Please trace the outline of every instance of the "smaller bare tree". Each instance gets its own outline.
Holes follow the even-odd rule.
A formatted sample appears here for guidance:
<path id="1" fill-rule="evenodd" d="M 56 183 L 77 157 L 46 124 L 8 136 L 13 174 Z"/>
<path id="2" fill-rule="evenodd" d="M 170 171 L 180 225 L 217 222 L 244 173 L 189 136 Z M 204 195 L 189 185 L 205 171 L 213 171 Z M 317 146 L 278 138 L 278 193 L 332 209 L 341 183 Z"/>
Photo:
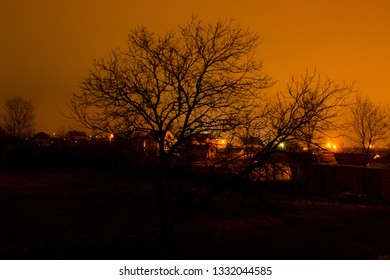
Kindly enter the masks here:
<path id="1" fill-rule="evenodd" d="M 337 121 L 341 114 L 343 108 L 348 105 L 348 98 L 353 89 L 353 85 L 339 84 L 328 78 L 324 78 L 316 72 L 312 73 L 308 72 L 299 79 L 292 77 L 286 88 L 285 92 L 278 93 L 267 100 L 267 104 L 263 108 L 263 113 L 255 120 L 250 124 L 256 126 L 256 130 L 261 132 L 260 138 L 263 140 L 263 146 L 251 156 L 244 171 L 244 175 L 248 175 L 256 169 L 262 168 L 267 165 L 272 158 L 275 151 L 282 149 L 286 143 L 293 143 L 296 145 L 303 145 L 309 150 L 313 147 L 318 147 L 319 143 L 316 141 L 329 132 L 337 128 Z"/>
<path id="2" fill-rule="evenodd" d="M 20 139 L 22 138 L 29 137 L 33 134 L 34 128 L 34 121 L 35 115 L 33 103 L 31 101 L 27 101 L 17 95 L 16 97 L 10 98 L 5 101 L 4 107 L 3 122 L 3 126 L 5 133 L 14 138 Z"/>
<path id="3" fill-rule="evenodd" d="M 373 147 L 388 138 L 389 134 L 389 114 L 387 109 L 380 105 L 373 103 L 369 98 L 358 95 L 355 102 L 351 108 L 351 117 L 350 126 L 352 134 L 352 140 L 360 146 L 364 159 L 364 164 L 366 167 L 370 159 Z"/>

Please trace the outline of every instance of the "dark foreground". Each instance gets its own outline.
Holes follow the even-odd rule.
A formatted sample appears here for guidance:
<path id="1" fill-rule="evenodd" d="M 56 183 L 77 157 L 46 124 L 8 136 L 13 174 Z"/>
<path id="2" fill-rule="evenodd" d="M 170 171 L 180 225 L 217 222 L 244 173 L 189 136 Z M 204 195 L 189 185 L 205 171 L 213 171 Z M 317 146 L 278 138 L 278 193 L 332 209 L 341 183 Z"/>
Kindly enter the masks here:
<path id="1" fill-rule="evenodd" d="M 367 259 L 390 258 L 390 208 L 387 202 L 305 195 L 285 187 L 241 186 L 237 183 L 230 183 L 230 187 L 222 187 L 228 182 L 182 176 L 163 182 L 166 189 L 166 215 L 169 225 L 169 241 L 162 233 L 158 209 L 152 181 L 143 176 L 130 175 L 125 172 L 104 171 L 81 168 L 0 168 L 0 259 Z"/>

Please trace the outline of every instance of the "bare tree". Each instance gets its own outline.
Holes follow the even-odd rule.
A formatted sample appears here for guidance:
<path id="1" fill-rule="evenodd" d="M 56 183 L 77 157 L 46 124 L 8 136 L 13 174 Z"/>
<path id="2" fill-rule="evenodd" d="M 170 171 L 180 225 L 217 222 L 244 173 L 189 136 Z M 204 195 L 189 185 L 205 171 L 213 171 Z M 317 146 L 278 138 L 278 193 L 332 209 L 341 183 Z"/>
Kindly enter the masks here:
<path id="1" fill-rule="evenodd" d="M 126 50 L 115 50 L 109 58 L 95 60 L 91 73 L 81 82 L 81 92 L 72 96 L 71 107 L 75 118 L 86 126 L 95 130 L 107 131 L 114 134 L 149 133 L 158 144 L 160 158 L 167 161 L 181 145 L 200 133 L 219 133 L 233 128 L 240 124 L 258 100 L 260 90 L 272 85 L 270 78 L 262 72 L 262 62 L 255 61 L 255 52 L 259 42 L 259 36 L 241 27 L 232 20 L 218 21 L 214 24 L 205 24 L 194 16 L 186 25 L 180 26 L 177 32 L 172 31 L 163 36 L 155 34 L 142 27 L 134 29 L 128 36 L 128 46 Z M 167 134 L 172 135 L 174 140 L 167 144 Z"/>
<path id="2" fill-rule="evenodd" d="M 259 44 L 259 36 L 243 28 L 232 20 L 218 21 L 213 24 L 203 23 L 198 17 L 193 17 L 187 24 L 162 36 L 148 31 L 144 26 L 131 31 L 128 37 L 128 45 L 126 49 L 113 51 L 110 57 L 95 60 L 91 71 L 81 83 L 81 92 L 74 94 L 70 104 L 73 113 L 73 117 L 89 128 L 115 134 L 132 135 L 146 134 L 157 144 L 161 170 L 165 168 L 182 145 L 201 133 L 216 134 L 235 128 L 249 115 L 260 97 L 260 90 L 272 85 L 270 77 L 262 72 L 262 62 L 255 59 L 255 52 Z M 167 187 L 160 177 L 155 184 L 155 188 L 162 231 L 168 243 L 174 248 L 175 244 L 170 225 L 167 220 L 165 194 Z M 164 177 L 165 172 L 159 172 Z"/>
<path id="3" fill-rule="evenodd" d="M 350 126 L 352 134 L 352 140 L 359 145 L 364 156 L 364 163 L 366 167 L 369 162 L 373 147 L 382 141 L 387 139 L 389 135 L 389 114 L 388 109 L 384 108 L 383 106 L 374 104 L 369 98 L 358 95 L 355 102 L 351 108 L 351 119 Z"/>
<path id="4" fill-rule="evenodd" d="M 4 112 L 3 116 L 4 130 L 9 136 L 19 139 L 29 137 L 33 134 L 34 128 L 34 121 L 35 115 L 33 103 L 31 101 L 27 101 L 18 96 L 11 98 L 6 100 L 4 106 Z"/>
<path id="5" fill-rule="evenodd" d="M 286 148 L 287 143 L 293 143 L 296 145 L 302 145 L 309 150 L 313 147 L 318 146 L 318 140 L 330 130 L 337 128 L 337 119 L 341 115 L 341 111 L 348 103 L 348 97 L 353 90 L 353 85 L 339 84 L 328 78 L 322 78 L 321 75 L 315 72 L 311 74 L 308 72 L 299 79 L 297 79 L 293 76 L 288 84 L 285 92 L 281 92 L 269 98 L 263 108 L 263 113 L 255 120 L 250 124 L 253 131 L 261 132 L 259 137 L 263 140 L 263 146 L 255 152 L 249 158 L 244 171 L 244 175 L 248 175 L 256 169 L 260 169 L 266 166 L 272 159 L 275 151 Z"/>

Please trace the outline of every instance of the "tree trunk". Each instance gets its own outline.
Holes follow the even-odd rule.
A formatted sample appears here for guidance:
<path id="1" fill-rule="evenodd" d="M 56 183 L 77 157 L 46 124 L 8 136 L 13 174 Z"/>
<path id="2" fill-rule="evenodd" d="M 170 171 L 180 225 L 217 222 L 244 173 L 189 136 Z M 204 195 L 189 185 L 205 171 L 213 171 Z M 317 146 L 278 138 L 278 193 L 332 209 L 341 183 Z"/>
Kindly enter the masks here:
<path id="1" fill-rule="evenodd" d="M 168 253 L 168 257 L 173 257 L 178 256 L 178 245 L 174 237 L 173 228 L 172 223 L 170 222 L 167 210 L 168 202 L 166 195 L 167 180 L 169 176 L 169 161 L 165 154 L 160 154 L 160 159 L 157 175 L 155 179 L 154 186 L 156 198 L 160 227 L 162 238 L 169 251 Z"/>

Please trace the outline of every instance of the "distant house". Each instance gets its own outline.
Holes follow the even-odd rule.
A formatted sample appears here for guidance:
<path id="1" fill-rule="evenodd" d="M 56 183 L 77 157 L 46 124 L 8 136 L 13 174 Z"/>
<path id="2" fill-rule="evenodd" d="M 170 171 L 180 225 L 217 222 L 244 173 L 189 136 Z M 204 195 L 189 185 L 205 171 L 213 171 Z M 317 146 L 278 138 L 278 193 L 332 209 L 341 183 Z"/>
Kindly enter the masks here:
<path id="1" fill-rule="evenodd" d="M 71 131 L 67 132 L 65 137 L 68 142 L 74 143 L 85 142 L 89 139 L 88 135 L 84 132 L 80 131 Z"/>
<path id="2" fill-rule="evenodd" d="M 47 134 L 43 132 L 39 132 L 32 137 L 32 141 L 36 146 L 41 147 L 45 147 L 50 146 L 53 142 L 49 134 Z"/>
<path id="3" fill-rule="evenodd" d="M 154 137 L 150 134 L 146 134 L 137 136 L 132 139 L 131 144 L 132 150 L 139 154 L 152 155 L 157 155 L 159 147 L 157 142 Z"/>
<path id="4" fill-rule="evenodd" d="M 317 159 L 319 164 L 334 165 L 336 165 L 338 163 L 335 157 L 334 153 L 329 152 L 325 152 L 317 155 Z"/>
<path id="5" fill-rule="evenodd" d="M 279 172 L 276 173 L 277 177 L 275 179 L 284 181 L 291 180 L 299 181 L 303 179 L 305 171 L 311 165 L 320 163 L 318 157 L 312 153 L 298 152 L 294 152 L 276 151 L 273 156 L 272 154 L 271 161 L 277 164 L 275 165 L 280 167 L 275 169 Z"/>
<path id="6" fill-rule="evenodd" d="M 131 150 L 134 152 L 148 156 L 155 156 L 159 155 L 159 148 L 158 137 L 156 133 L 150 132 L 141 133 L 133 136 L 130 142 Z M 168 131 L 165 136 L 164 146 L 165 152 L 177 141 L 172 133 Z"/>
<path id="7" fill-rule="evenodd" d="M 248 136 L 249 137 L 242 138 L 242 144 L 246 150 L 247 149 L 257 151 L 263 148 L 264 146 L 264 144 L 260 137 Z"/>
<path id="8" fill-rule="evenodd" d="M 250 136 L 246 137 L 244 137 L 240 139 L 234 144 L 230 146 L 227 152 L 228 152 L 230 157 L 233 158 L 249 158 L 253 156 L 257 153 L 264 148 L 264 144 L 262 140 L 258 137 Z"/>
<path id="9" fill-rule="evenodd" d="M 211 159 L 216 158 L 217 154 L 217 140 L 209 134 L 203 133 L 199 133 L 194 135 L 192 139 L 186 143 L 184 149 L 183 153 L 185 158 L 189 161 L 189 163 L 200 165 L 208 165 Z"/>

